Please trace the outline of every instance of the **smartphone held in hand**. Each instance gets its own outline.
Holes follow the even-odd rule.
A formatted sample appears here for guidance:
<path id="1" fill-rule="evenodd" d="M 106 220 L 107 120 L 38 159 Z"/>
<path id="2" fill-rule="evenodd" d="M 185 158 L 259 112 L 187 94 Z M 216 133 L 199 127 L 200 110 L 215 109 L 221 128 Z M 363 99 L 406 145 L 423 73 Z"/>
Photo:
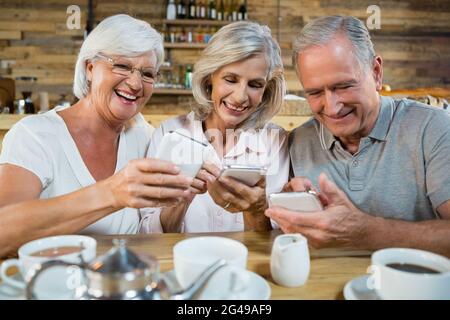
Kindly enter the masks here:
<path id="1" fill-rule="evenodd" d="M 241 165 L 237 165 L 231 164 L 233 165 L 224 165 L 220 177 L 231 177 L 249 186 L 254 186 L 259 182 L 262 177 L 266 175 L 267 170 L 265 167 L 259 166 Z"/>
<path id="2" fill-rule="evenodd" d="M 210 150 L 207 144 L 190 137 L 187 133 L 175 131 L 171 131 L 163 136 L 162 140 L 156 155 L 156 158 L 163 160 L 170 161 L 177 165 L 180 169 L 182 174 L 191 177 L 195 177 L 202 166 L 203 163 L 209 155 Z"/>
<path id="3" fill-rule="evenodd" d="M 315 193 L 310 191 L 311 192 L 285 192 L 270 194 L 269 199 L 270 206 L 278 206 L 292 211 L 305 212 L 322 211 L 323 207 L 320 201 Z"/>

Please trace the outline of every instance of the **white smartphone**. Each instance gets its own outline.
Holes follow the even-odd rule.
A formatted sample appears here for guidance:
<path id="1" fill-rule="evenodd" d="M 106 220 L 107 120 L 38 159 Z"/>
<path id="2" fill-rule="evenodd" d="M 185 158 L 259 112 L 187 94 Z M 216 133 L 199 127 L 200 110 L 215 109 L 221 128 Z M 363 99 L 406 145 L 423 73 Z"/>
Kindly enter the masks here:
<path id="1" fill-rule="evenodd" d="M 274 193 L 269 195 L 269 202 L 270 206 L 277 206 L 285 208 L 292 211 L 305 212 L 318 211 L 322 211 L 323 207 L 315 192 L 311 191 L 307 192 L 288 192 Z"/>
<path id="2" fill-rule="evenodd" d="M 258 166 L 242 165 L 234 165 L 224 165 L 222 170 L 220 176 L 227 177 L 231 177 L 236 179 L 244 183 L 249 186 L 253 186 L 257 184 L 260 179 L 266 174 L 267 170 L 265 167 Z"/>
<path id="3" fill-rule="evenodd" d="M 157 151 L 156 158 L 172 162 L 180 168 L 182 174 L 190 177 L 194 177 L 196 176 L 208 154 L 209 150 L 206 143 L 197 140 L 191 137 L 187 133 L 176 131 L 172 131 L 164 135 Z"/>

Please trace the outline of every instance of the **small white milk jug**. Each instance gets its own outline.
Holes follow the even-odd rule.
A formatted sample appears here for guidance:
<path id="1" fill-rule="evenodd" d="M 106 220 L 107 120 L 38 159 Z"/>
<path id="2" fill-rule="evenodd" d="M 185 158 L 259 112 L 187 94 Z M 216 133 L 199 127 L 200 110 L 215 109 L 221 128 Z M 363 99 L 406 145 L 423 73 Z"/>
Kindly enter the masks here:
<path id="1" fill-rule="evenodd" d="M 300 234 L 284 234 L 276 237 L 272 247 L 270 268 L 273 280 L 280 285 L 287 287 L 297 287 L 303 285 L 307 281 L 310 270 L 310 260 L 309 251 L 306 238 Z"/>

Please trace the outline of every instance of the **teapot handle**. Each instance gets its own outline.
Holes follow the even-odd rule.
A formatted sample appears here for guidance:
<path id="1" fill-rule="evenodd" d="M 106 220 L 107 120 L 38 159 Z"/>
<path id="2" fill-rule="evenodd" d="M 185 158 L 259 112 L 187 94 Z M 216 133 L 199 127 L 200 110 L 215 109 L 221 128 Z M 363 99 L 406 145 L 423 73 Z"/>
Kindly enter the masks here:
<path id="1" fill-rule="evenodd" d="M 83 264 L 71 263 L 66 262 L 61 260 L 50 260 L 43 263 L 38 267 L 36 267 L 33 271 L 31 278 L 26 287 L 26 298 L 29 300 L 34 300 L 38 298 L 34 295 L 34 287 L 37 280 L 41 273 L 45 271 L 50 268 L 57 267 L 55 266 L 74 267 L 78 267 L 82 270 L 84 270 L 84 268 Z"/>

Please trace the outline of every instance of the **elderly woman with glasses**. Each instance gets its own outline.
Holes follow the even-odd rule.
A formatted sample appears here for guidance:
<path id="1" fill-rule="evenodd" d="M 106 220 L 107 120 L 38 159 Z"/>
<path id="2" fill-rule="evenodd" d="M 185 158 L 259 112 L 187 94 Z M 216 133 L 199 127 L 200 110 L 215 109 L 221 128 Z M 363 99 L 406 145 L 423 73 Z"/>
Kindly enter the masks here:
<path id="1" fill-rule="evenodd" d="M 118 234 L 135 233 L 139 230 L 140 214 L 139 208 L 172 204 L 182 199 L 192 197 L 189 188 L 193 179 L 181 175 L 179 169 L 171 163 L 145 157 L 153 130 L 139 113 L 152 95 L 155 78 L 164 56 L 162 38 L 149 24 L 126 15 L 116 15 L 103 20 L 86 39 L 82 45 L 75 68 L 74 94 L 80 100 L 66 109 L 54 109 L 43 114 L 26 117 L 13 126 L 4 139 L 0 162 L 0 256 L 13 250 L 26 241 L 51 235 L 81 233 L 86 234 Z"/>
<path id="2" fill-rule="evenodd" d="M 267 230 L 273 226 L 263 212 L 268 205 L 267 196 L 271 193 L 280 191 L 288 179 L 289 163 L 287 148 L 287 134 L 282 128 L 268 121 L 280 110 L 285 90 L 285 86 L 280 48 L 271 35 L 269 27 L 252 22 L 235 22 L 223 27 L 213 36 L 195 65 L 193 77 L 193 94 L 197 103 L 189 114 L 165 121 L 155 132 L 150 145 L 149 156 L 154 156 L 157 152 L 162 136 L 169 131 L 178 130 L 186 131 L 197 140 L 209 142 L 211 156 L 204 164 L 192 185 L 194 197 L 170 207 L 155 209 L 143 209 L 144 216 L 141 226 L 141 232 L 203 232 L 218 231 Z M 222 167 L 229 164 L 242 165 L 254 165 L 267 168 L 267 174 L 254 186 L 233 178 L 221 176 Z"/>

